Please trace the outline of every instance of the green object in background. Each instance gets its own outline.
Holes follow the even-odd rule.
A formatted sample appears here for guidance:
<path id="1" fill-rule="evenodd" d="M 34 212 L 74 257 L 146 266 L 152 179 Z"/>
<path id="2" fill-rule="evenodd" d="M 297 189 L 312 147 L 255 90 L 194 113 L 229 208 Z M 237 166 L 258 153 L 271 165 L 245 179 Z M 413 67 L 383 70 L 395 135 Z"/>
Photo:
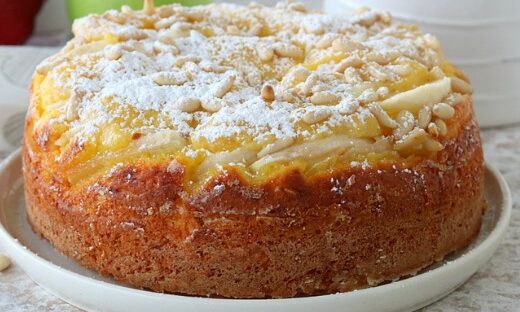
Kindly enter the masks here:
<path id="1" fill-rule="evenodd" d="M 138 10 L 142 9 L 144 1 L 142 0 L 67 0 L 67 9 L 69 17 L 71 21 L 77 18 L 93 13 L 102 13 L 108 10 L 113 9 L 120 10 L 122 5 L 128 5 L 134 9 Z M 212 3 L 212 0 L 181 0 L 177 1 L 173 0 L 155 0 L 155 5 L 160 6 L 165 4 L 178 3 L 182 5 L 189 6 Z"/>

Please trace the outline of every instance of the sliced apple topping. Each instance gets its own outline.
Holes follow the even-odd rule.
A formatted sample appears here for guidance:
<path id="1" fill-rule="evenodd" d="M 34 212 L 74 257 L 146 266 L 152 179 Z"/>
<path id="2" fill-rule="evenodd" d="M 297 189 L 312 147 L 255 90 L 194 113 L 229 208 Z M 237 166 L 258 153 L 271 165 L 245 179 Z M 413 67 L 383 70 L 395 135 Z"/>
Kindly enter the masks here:
<path id="1" fill-rule="evenodd" d="M 288 161 L 302 157 L 309 158 L 307 159 L 319 157 L 336 152 L 342 149 L 350 149 L 354 148 L 359 149 L 369 149 L 372 143 L 368 140 L 364 139 L 354 138 L 344 135 L 333 135 L 326 138 L 304 143 L 287 148 L 275 153 L 270 154 L 263 157 L 258 160 L 251 165 L 251 169 L 258 170 L 263 166 L 273 162 Z"/>
<path id="2" fill-rule="evenodd" d="M 381 102 L 381 107 L 385 110 L 392 114 L 405 110 L 412 112 L 416 114 L 426 105 L 432 105 L 439 102 L 448 95 L 451 89 L 451 79 L 447 77 L 418 87 L 414 89 L 397 94 Z"/>

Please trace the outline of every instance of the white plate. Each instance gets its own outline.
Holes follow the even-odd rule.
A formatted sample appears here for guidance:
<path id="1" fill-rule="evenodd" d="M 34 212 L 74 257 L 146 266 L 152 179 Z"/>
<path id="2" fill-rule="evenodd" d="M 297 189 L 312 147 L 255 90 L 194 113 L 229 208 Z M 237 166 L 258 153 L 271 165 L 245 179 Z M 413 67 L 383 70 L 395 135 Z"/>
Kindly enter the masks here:
<path id="1" fill-rule="evenodd" d="M 253 311 L 331 311 L 411 311 L 427 305 L 447 295 L 463 283 L 483 265 L 487 262 L 497 248 L 505 232 L 511 213 L 511 196 L 506 183 L 497 170 L 487 164 L 485 176 L 485 192 L 488 205 L 481 231 L 478 237 L 468 248 L 449 257 L 441 263 L 429 267 L 413 277 L 372 288 L 344 293 L 311 297 L 284 299 L 239 300 L 206 298 L 156 293 L 124 286 L 83 268 L 58 252 L 47 242 L 33 233 L 27 221 L 23 196 L 23 187 L 20 152 L 16 151 L 0 165 L 0 241 L 15 262 L 22 267 L 35 282 L 64 300 L 81 308 L 92 311 L 210 311 L 214 312 Z"/>

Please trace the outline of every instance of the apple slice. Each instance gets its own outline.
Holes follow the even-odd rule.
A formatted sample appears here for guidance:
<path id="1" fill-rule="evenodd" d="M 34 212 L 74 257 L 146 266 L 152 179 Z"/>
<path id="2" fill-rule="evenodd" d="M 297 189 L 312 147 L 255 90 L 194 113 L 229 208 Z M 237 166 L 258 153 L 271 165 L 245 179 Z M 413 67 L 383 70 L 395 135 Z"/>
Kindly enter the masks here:
<path id="1" fill-rule="evenodd" d="M 344 135 L 335 135 L 322 139 L 321 139 L 289 147 L 278 152 L 267 155 L 261 158 L 252 164 L 251 169 L 258 170 L 263 166 L 270 163 L 280 161 L 289 161 L 297 158 L 304 157 L 307 159 L 326 155 L 341 149 L 350 149 L 354 148 L 358 149 L 370 149 L 371 145 L 370 141 L 365 139 L 355 138 Z"/>
<path id="2" fill-rule="evenodd" d="M 426 105 L 431 105 L 439 102 L 446 96 L 447 96 L 451 89 L 451 79 L 447 77 L 421 86 L 414 89 L 397 94 L 381 102 L 381 107 L 391 114 L 394 114 L 404 110 L 407 110 L 415 114 L 423 107 Z"/>

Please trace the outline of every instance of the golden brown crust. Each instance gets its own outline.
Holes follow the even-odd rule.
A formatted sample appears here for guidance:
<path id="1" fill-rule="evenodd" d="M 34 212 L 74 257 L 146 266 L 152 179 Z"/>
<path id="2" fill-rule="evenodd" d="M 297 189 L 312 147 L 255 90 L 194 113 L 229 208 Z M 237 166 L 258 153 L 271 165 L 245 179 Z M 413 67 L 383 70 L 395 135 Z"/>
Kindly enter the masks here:
<path id="1" fill-rule="evenodd" d="M 86 266 L 125 283 L 164 292 L 243 298 L 286 297 L 338 292 L 361 288 L 412 274 L 450 253 L 466 246 L 478 234 L 484 209 L 483 186 L 483 154 L 477 125 L 471 113 L 462 119 L 455 138 L 443 141 L 445 148 L 434 161 L 426 159 L 412 166 L 382 164 L 366 168 L 360 166 L 306 179 L 297 171 L 289 171 L 258 186 L 251 186 L 235 172 L 228 172 L 214 178 L 199 191 L 191 195 L 183 189 L 183 168 L 166 163 L 160 165 L 138 164 L 121 166 L 110 175 L 102 177 L 95 183 L 74 190 L 59 174 L 52 174 L 37 147 L 29 142 L 30 133 L 26 133 L 23 154 L 28 217 L 35 231 L 52 242 L 56 248 Z M 471 112 L 470 103 L 465 106 Z"/>

